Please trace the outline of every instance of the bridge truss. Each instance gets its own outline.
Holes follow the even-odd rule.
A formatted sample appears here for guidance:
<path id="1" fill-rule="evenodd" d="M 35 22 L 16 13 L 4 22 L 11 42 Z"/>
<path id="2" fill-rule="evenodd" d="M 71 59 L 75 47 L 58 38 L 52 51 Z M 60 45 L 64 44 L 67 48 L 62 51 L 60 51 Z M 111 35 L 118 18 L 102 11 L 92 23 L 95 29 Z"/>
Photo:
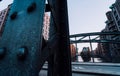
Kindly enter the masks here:
<path id="1" fill-rule="evenodd" d="M 48 61 L 48 76 L 70 76 L 72 75 L 71 68 L 71 61 L 69 43 L 69 33 L 67 5 L 67 0 L 48 0 L 48 4 L 46 4 L 46 0 L 14 0 L 14 1 L 11 7 L 10 12 L 8 16 L 2 36 L 0 40 L 0 76 L 38 76 L 40 70 L 45 62 L 46 61 Z M 51 11 L 50 34 L 50 39 L 46 42 L 43 38 L 42 34 L 43 22 L 44 13 L 49 11 L 50 13 Z"/>
<path id="2" fill-rule="evenodd" d="M 70 42 L 71 44 L 75 44 L 76 46 L 76 50 L 78 46 L 77 47 L 77 43 L 90 43 L 90 47 L 92 54 L 92 61 L 95 62 L 94 59 L 94 53 L 92 45 L 92 43 L 109 43 L 116 44 L 120 44 L 120 32 L 95 32 L 91 33 L 86 33 L 78 34 L 70 35 Z M 116 38 L 111 38 L 111 36 L 118 37 Z"/>

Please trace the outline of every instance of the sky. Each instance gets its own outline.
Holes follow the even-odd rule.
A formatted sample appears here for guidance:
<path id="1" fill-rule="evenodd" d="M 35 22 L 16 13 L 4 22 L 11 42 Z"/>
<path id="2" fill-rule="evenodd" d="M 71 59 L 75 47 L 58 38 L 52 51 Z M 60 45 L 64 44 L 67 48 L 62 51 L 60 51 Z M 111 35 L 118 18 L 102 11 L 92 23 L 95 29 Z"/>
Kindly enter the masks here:
<path id="1" fill-rule="evenodd" d="M 70 34 L 77 34 L 84 33 L 95 32 L 99 32 L 103 29 L 104 29 L 106 25 L 105 22 L 107 20 L 106 15 L 105 15 L 107 11 L 110 11 L 110 8 L 109 7 L 114 3 L 115 3 L 116 0 L 68 0 L 68 8 L 69 18 L 69 22 Z M 82 48 L 85 47 L 90 47 L 90 44 L 88 43 L 81 43 L 77 44 L 77 45 L 79 53 L 81 50 L 82 52 Z M 97 47 L 97 43 L 92 43 L 92 50 L 93 50 Z"/>
<path id="2" fill-rule="evenodd" d="M 115 3 L 116 0 L 68 0 L 68 5 L 69 21 L 70 35 L 75 34 L 85 33 L 94 32 L 99 32 L 103 29 L 104 29 L 106 25 L 105 22 L 107 20 L 106 15 L 105 15 L 107 11 L 110 11 L 110 8 L 109 7 L 114 3 Z M 88 43 L 79 43 L 78 45 L 77 43 L 79 53 L 81 50 L 82 52 L 82 48 L 85 47 L 90 47 L 90 44 Z M 92 50 L 93 50 L 97 47 L 97 43 L 92 43 Z"/>
<path id="3" fill-rule="evenodd" d="M 105 14 L 105 13 L 110 10 L 109 7 L 116 1 L 114 0 L 68 0 L 68 3 L 69 17 L 70 33 L 71 34 L 85 33 L 88 32 L 95 32 L 99 31 L 98 32 L 102 30 L 105 26 L 105 23 L 103 23 L 107 20 Z"/>
<path id="4" fill-rule="evenodd" d="M 90 32 L 99 32 L 103 29 L 104 29 L 106 24 L 105 23 L 106 19 L 107 20 L 105 13 L 110 10 L 109 7 L 116 1 L 114 0 L 67 0 L 68 2 L 68 7 L 69 23 L 70 35 L 73 34 L 87 33 Z M 2 10 L 7 7 L 8 4 L 12 3 L 13 0 L 2 0 L 4 1 L 0 2 L 0 10 Z M 79 44 L 79 47 L 81 51 L 82 47 L 86 46 L 90 46 L 87 44 Z M 97 48 L 96 47 L 96 44 L 93 44 L 93 49 Z"/>

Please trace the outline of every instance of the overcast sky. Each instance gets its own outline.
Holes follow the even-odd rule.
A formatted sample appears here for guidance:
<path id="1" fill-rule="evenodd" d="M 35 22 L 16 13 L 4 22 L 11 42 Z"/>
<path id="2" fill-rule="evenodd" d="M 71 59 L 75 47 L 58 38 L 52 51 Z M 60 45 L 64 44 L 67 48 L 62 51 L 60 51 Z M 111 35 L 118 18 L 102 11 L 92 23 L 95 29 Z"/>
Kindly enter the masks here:
<path id="1" fill-rule="evenodd" d="M 69 17 L 70 33 L 70 34 L 74 34 L 86 32 L 92 32 L 101 31 L 105 26 L 106 17 L 105 14 L 109 9 L 110 11 L 109 6 L 115 2 L 115 0 L 68 0 L 68 5 Z M 0 10 L 1 10 L 7 7 L 8 4 L 12 3 L 13 0 L 2 0 L 4 1 L 0 2 Z"/>
<path id="2" fill-rule="evenodd" d="M 69 18 L 70 30 L 70 34 L 80 33 L 87 32 L 92 32 L 101 31 L 105 26 L 106 17 L 105 14 L 109 9 L 110 11 L 109 6 L 110 6 L 116 1 L 114 0 L 68 0 L 69 14 Z"/>
<path id="3" fill-rule="evenodd" d="M 91 32 L 99 32 L 103 29 L 104 29 L 106 24 L 105 23 L 106 19 L 107 20 L 105 13 L 106 15 L 106 12 L 110 10 L 109 7 L 116 1 L 114 0 L 68 0 L 68 4 L 69 16 L 70 34 L 86 33 Z M 79 45 L 78 43 L 79 51 L 81 51 L 83 47 L 90 47 L 90 44 L 88 43 L 80 43 Z M 97 45 L 96 43 L 92 43 L 93 50 L 95 49 Z"/>
<path id="4" fill-rule="evenodd" d="M 86 33 L 91 32 L 100 32 L 103 28 L 104 30 L 105 24 L 106 19 L 107 21 L 105 14 L 106 12 L 110 10 L 109 7 L 116 1 L 114 0 L 68 0 L 68 4 L 69 20 L 70 34 Z M 12 3 L 13 0 L 2 0 L 4 1 L 0 2 L 0 10 L 1 10 L 7 7 L 8 4 Z M 81 45 L 79 46 L 83 47 L 86 45 Z M 94 48 L 96 47 L 94 46 L 93 46 Z"/>

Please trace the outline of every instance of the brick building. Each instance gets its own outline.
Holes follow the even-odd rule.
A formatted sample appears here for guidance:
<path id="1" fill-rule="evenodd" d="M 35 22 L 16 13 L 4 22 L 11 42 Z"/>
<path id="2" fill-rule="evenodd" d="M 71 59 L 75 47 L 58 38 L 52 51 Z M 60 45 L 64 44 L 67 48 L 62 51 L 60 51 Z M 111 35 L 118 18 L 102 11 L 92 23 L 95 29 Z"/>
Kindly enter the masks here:
<path id="1" fill-rule="evenodd" d="M 106 13 L 107 21 L 105 22 L 106 24 L 105 28 L 100 32 L 120 32 L 120 0 L 116 0 L 116 2 L 110 6 L 110 8 L 111 10 Z M 102 52 L 103 54 L 101 55 L 104 55 L 104 59 L 107 61 L 112 62 L 120 62 L 120 44 L 116 43 L 108 43 L 110 44 L 106 43 L 101 43 L 100 42 L 99 47 L 102 47 Z M 100 36 L 101 39 L 116 40 L 120 40 L 120 36 L 118 35 L 109 35 L 107 36 L 103 35 L 105 36 Z"/>
<path id="2" fill-rule="evenodd" d="M 7 8 L 1 11 L 0 12 L 0 37 L 2 33 L 4 28 L 4 24 L 8 15 L 9 10 L 10 8 L 10 4 Z"/>
<path id="3" fill-rule="evenodd" d="M 72 44 L 70 44 L 71 55 L 71 59 L 72 61 L 76 61 L 76 47 Z"/>
<path id="4" fill-rule="evenodd" d="M 45 12 L 44 17 L 44 19 L 43 26 L 44 24 L 43 29 L 43 36 L 45 40 L 48 40 L 49 36 L 49 31 L 50 25 L 49 27 L 50 23 L 50 17 L 47 12 L 46 14 Z"/>

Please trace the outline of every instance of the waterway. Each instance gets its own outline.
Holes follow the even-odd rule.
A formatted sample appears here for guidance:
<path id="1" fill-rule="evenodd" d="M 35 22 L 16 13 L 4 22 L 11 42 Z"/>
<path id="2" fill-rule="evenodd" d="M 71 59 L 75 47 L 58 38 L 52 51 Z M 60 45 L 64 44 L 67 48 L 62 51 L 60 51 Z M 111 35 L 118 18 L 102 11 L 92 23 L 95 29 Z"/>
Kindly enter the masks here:
<path id="1" fill-rule="evenodd" d="M 102 62 L 99 58 L 94 58 L 94 62 Z M 83 62 L 82 58 L 80 57 L 82 56 L 78 56 L 78 60 L 76 61 L 81 62 Z M 93 61 L 92 57 L 90 62 L 93 62 Z"/>

